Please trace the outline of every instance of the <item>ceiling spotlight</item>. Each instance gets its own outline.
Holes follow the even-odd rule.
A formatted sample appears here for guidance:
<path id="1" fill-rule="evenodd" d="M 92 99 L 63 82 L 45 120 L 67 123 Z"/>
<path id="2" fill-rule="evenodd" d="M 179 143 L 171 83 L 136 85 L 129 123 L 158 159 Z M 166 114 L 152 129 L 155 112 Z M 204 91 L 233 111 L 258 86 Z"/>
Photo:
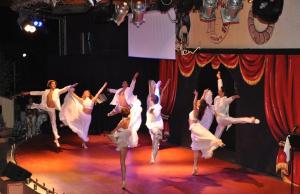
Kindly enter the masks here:
<path id="1" fill-rule="evenodd" d="M 116 5 L 115 6 L 115 12 L 113 16 L 113 19 L 115 23 L 119 26 L 124 20 L 129 10 L 129 6 L 128 6 L 127 2 L 123 2 L 122 4 Z"/>
<path id="2" fill-rule="evenodd" d="M 238 23 L 239 21 L 238 12 L 242 9 L 243 5 L 243 0 L 227 0 L 227 2 L 224 9 L 223 7 L 221 10 L 221 13 L 223 21 L 223 23 Z"/>
<path id="3" fill-rule="evenodd" d="M 34 20 L 33 23 L 34 26 L 37 27 L 42 27 L 43 26 L 43 22 L 40 20 Z"/>
<path id="4" fill-rule="evenodd" d="M 32 25 L 28 24 L 27 23 L 24 27 L 24 29 L 26 32 L 33 33 L 36 31 L 36 27 Z"/>
<path id="5" fill-rule="evenodd" d="M 133 23 L 138 27 L 143 23 L 145 22 L 144 19 L 143 19 L 146 8 L 146 0 L 145 1 L 145 3 L 140 2 L 142 1 L 137 1 L 134 5 L 131 0 L 132 12 L 133 12 L 132 15 L 132 23 Z"/>
<path id="6" fill-rule="evenodd" d="M 200 11 L 200 17 L 202 20 L 209 21 L 214 20 L 216 19 L 215 10 L 217 7 L 218 0 L 204 0 L 203 3 L 202 9 Z"/>

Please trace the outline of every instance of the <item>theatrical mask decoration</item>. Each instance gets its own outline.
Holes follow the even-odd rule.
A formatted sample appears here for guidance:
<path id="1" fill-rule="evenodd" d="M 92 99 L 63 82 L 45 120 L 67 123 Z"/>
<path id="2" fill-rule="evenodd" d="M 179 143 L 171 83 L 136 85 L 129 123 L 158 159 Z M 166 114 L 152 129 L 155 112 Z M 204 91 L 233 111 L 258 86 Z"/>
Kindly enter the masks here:
<path id="1" fill-rule="evenodd" d="M 140 27 L 141 24 L 145 22 L 144 19 L 144 14 L 146 10 L 146 0 L 145 1 L 144 3 L 140 1 L 137 1 L 134 5 L 132 1 L 131 2 L 132 16 L 132 20 L 131 20 L 133 24 L 134 24 L 138 27 Z"/>

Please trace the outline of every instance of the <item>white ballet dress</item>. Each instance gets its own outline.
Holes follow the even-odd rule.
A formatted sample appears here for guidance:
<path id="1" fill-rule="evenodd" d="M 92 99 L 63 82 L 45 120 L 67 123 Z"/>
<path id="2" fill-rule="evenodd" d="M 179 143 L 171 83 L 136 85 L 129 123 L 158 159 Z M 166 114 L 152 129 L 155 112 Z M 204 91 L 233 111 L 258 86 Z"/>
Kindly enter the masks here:
<path id="1" fill-rule="evenodd" d="M 147 119 L 146 121 L 146 125 L 149 130 L 150 136 L 151 134 L 151 138 L 153 141 L 154 136 L 157 136 L 159 140 L 160 139 L 162 138 L 162 131 L 164 126 L 163 124 L 163 120 L 161 116 L 161 111 L 162 107 L 160 104 L 157 104 L 150 106 L 147 111 L 146 115 Z M 150 112 L 151 108 L 154 111 Z"/>
<path id="2" fill-rule="evenodd" d="M 210 131 L 203 127 L 203 126 L 195 116 L 193 111 L 192 110 L 189 114 L 189 120 L 193 122 L 190 126 L 189 128 L 191 131 L 191 136 L 192 142 L 191 147 L 193 151 L 201 151 L 202 153 L 202 157 L 207 159 L 208 158 L 212 157 L 213 153 L 214 150 L 220 146 L 224 145 L 221 139 L 216 138 Z"/>
<path id="3" fill-rule="evenodd" d="M 74 97 L 73 97 L 71 93 L 68 93 L 65 98 L 60 113 L 60 120 L 66 125 L 75 133 L 85 142 L 89 141 L 88 134 L 89 128 L 91 121 L 91 114 L 86 114 L 88 113 L 83 112 L 83 108 L 89 109 L 92 110 L 94 105 L 93 101 L 89 98 L 84 99 L 82 104 Z"/>

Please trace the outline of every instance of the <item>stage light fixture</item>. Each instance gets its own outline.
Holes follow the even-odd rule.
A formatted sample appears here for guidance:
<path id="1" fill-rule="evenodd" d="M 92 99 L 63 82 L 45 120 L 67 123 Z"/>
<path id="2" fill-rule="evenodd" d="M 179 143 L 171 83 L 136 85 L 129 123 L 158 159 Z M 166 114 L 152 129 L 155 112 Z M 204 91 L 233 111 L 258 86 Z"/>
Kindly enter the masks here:
<path id="1" fill-rule="evenodd" d="M 115 12 L 113 16 L 113 20 L 118 26 L 124 21 L 127 14 L 129 10 L 129 6 L 128 6 L 127 2 L 123 2 L 122 4 L 115 5 Z"/>
<path id="2" fill-rule="evenodd" d="M 131 0 L 132 12 L 132 23 L 134 23 L 138 28 L 142 23 L 146 22 L 144 20 L 144 15 L 146 8 L 146 0 L 145 1 L 143 4 L 141 1 L 137 1 L 134 5 L 132 1 Z"/>
<path id="3" fill-rule="evenodd" d="M 39 20 L 35 20 L 34 19 L 33 24 L 35 27 L 39 27 L 39 28 L 43 27 L 43 21 Z"/>
<path id="4" fill-rule="evenodd" d="M 243 4 L 242 0 L 227 0 L 227 2 L 224 8 L 221 8 L 221 13 L 223 21 L 223 23 L 238 23 L 239 21 L 238 12 L 242 9 L 243 5 Z"/>
<path id="5" fill-rule="evenodd" d="M 219 0 L 204 0 L 203 3 L 203 5 L 200 11 L 200 18 L 205 21 L 209 21 L 217 19 L 216 18 L 215 11 L 217 7 L 218 1 Z"/>
<path id="6" fill-rule="evenodd" d="M 37 30 L 36 27 L 30 24 L 26 24 L 24 27 L 24 29 L 26 32 L 33 33 Z"/>

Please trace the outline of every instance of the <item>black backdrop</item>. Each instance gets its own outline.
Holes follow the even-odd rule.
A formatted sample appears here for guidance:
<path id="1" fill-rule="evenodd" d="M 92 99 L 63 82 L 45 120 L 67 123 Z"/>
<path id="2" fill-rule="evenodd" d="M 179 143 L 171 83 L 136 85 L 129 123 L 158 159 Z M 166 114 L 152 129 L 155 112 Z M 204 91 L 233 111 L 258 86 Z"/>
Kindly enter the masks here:
<path id="1" fill-rule="evenodd" d="M 84 89 L 90 89 L 94 95 L 106 80 L 109 88 L 120 88 L 123 80 L 130 82 L 135 72 L 139 72 L 140 74 L 138 78 L 134 92 L 142 102 L 143 108 L 143 123 L 145 123 L 145 109 L 146 97 L 148 94 L 148 88 L 147 81 L 150 79 L 158 80 L 158 60 L 143 59 L 114 56 L 68 56 L 64 57 L 50 57 L 48 63 L 47 79 L 54 79 L 58 81 L 58 86 L 60 87 L 77 82 L 79 83 L 76 89 L 76 94 L 81 95 Z M 117 117 L 106 117 L 106 114 L 114 107 L 109 105 L 109 103 L 113 96 L 106 91 L 105 93 L 108 97 L 108 101 L 94 107 L 92 123 L 91 122 L 90 133 L 99 133 L 105 130 L 112 130 L 119 118 Z M 145 129 L 144 124 L 141 130 Z"/>
<path id="2" fill-rule="evenodd" d="M 225 152 L 229 150 L 234 152 L 235 161 L 246 167 L 273 174 L 275 171 L 275 162 L 277 151 L 277 146 L 269 131 L 265 118 L 264 107 L 264 78 L 255 86 L 250 86 L 245 83 L 238 68 L 231 70 L 221 66 L 220 70 L 222 74 L 225 90 L 228 97 L 236 93 L 240 95 L 241 98 L 233 102 L 230 107 L 230 115 L 234 117 L 245 116 L 255 116 L 260 119 L 261 123 L 258 125 L 247 124 L 233 125 L 229 130 L 224 132 L 221 138 L 226 145 L 224 149 L 220 149 L 220 152 Z M 171 130 L 172 128 L 170 139 L 173 143 L 189 147 L 191 142 L 190 133 L 188 129 L 188 113 L 192 110 L 193 91 L 196 87 L 200 94 L 205 88 L 209 88 L 212 90 L 214 97 L 217 93 L 217 80 L 215 75 L 217 71 L 212 69 L 210 64 L 203 68 L 196 67 L 192 75 L 188 78 L 179 75 L 178 87 L 174 111 L 170 120 Z M 210 130 L 213 134 L 216 126 L 216 121 L 214 121 Z"/>
<path id="3" fill-rule="evenodd" d="M 48 21 L 47 26 L 47 33 L 39 34 L 37 38 L 33 40 L 33 36 L 25 37 L 26 44 L 29 50 L 26 50 L 29 56 L 25 58 L 21 58 L 22 49 L 17 49 L 17 54 L 12 51 L 11 55 L 17 58 L 17 92 L 35 90 L 44 90 L 48 79 L 53 79 L 57 80 L 59 88 L 77 82 L 79 83 L 76 89 L 76 94 L 81 95 L 84 89 L 89 89 L 94 95 L 106 80 L 109 88 L 120 88 L 123 80 L 130 82 L 135 72 L 140 72 L 134 92 L 142 102 L 143 109 L 143 122 L 141 130 L 145 130 L 145 109 L 146 97 L 148 94 L 148 79 L 158 80 L 158 59 L 150 59 L 134 58 L 128 57 L 127 21 L 118 26 L 113 22 L 95 22 L 94 18 L 96 13 L 88 13 L 90 14 L 72 15 L 67 17 L 67 32 L 66 36 L 67 44 L 67 56 L 58 56 L 58 21 Z M 110 130 L 114 128 L 119 119 L 118 117 L 107 118 L 106 115 L 113 107 L 108 104 L 113 96 L 106 92 L 109 99 L 104 103 L 94 107 L 92 123 L 91 122 L 90 133 L 98 134 L 105 130 Z M 86 34 L 90 33 L 90 39 L 84 39 L 86 46 L 90 43 L 91 49 L 87 54 L 82 54 L 81 35 L 82 31 Z M 29 98 L 18 98 L 17 102 L 23 110 L 28 99 Z M 39 102 L 40 98 L 33 97 L 35 102 Z M 63 94 L 60 101 L 63 101 Z"/>

